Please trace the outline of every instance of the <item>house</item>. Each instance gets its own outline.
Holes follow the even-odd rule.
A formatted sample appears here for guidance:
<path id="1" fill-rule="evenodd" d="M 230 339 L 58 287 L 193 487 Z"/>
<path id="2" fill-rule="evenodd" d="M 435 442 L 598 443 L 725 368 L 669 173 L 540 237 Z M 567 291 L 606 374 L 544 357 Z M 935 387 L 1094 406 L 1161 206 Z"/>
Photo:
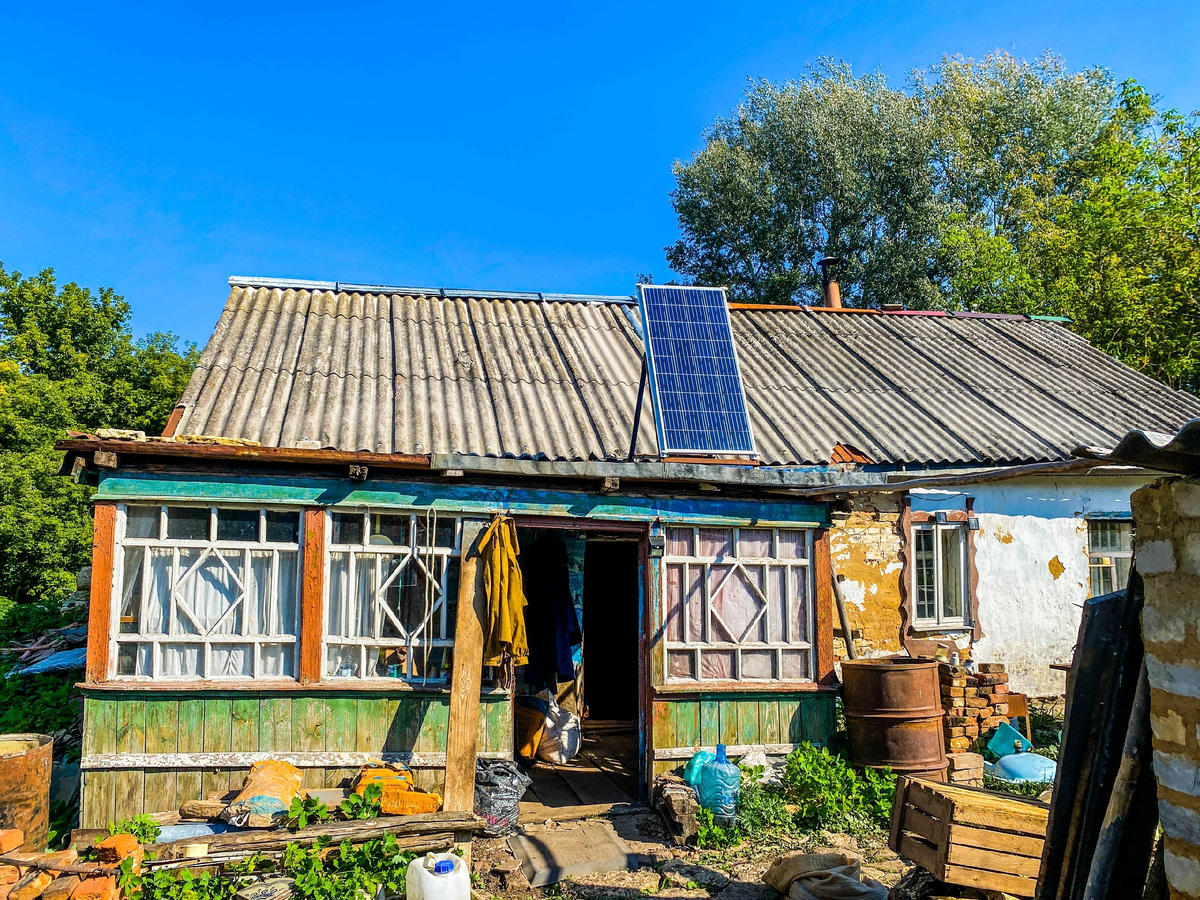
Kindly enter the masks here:
<path id="1" fill-rule="evenodd" d="M 638 420 L 643 328 L 633 299 L 233 278 L 226 308 L 163 437 L 92 435 L 62 442 L 64 471 L 98 485 L 83 751 L 85 828 L 236 787 L 251 762 L 280 755 L 304 769 L 306 786 L 335 786 L 368 757 L 407 761 L 424 787 L 442 788 L 452 716 L 455 627 L 475 581 L 460 577 L 464 551 L 497 513 L 512 516 L 519 528 L 523 573 L 565 584 L 583 634 L 576 679 L 543 664 L 540 682 L 605 723 L 634 723 L 611 781 L 636 800 L 652 777 L 716 742 L 784 753 L 803 740 L 824 744 L 835 730 L 835 567 L 856 649 L 881 653 L 952 642 L 1011 665 L 1032 683 L 1053 677 L 1041 667 L 1068 659 L 1078 602 L 1124 572 L 1130 494 L 1149 473 L 1070 458 L 1076 445 L 1106 446 L 1134 427 L 1168 432 L 1200 413 L 1200 401 L 1161 386 L 1101 354 L 1057 322 L 1026 318 L 731 306 L 731 315 L 756 451 L 753 460 L 661 456 L 648 393 Z M 514 690 L 501 670 L 486 671 L 478 695 L 475 745 L 480 756 L 510 757 L 514 747 Z"/>

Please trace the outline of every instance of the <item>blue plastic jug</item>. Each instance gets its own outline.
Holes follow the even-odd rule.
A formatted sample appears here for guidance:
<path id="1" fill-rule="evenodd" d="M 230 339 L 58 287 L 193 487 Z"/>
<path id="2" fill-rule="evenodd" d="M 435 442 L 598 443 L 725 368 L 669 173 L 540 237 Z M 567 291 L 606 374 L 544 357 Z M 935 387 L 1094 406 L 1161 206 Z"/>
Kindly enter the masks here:
<path id="1" fill-rule="evenodd" d="M 1036 753 L 1020 752 L 1004 756 L 992 768 L 992 776 L 1014 782 L 1054 782 L 1056 773 L 1056 762 Z"/>
<path id="2" fill-rule="evenodd" d="M 701 771 L 699 794 L 699 801 L 701 806 L 712 811 L 713 815 L 720 819 L 732 819 L 736 812 L 741 773 L 737 765 L 727 759 L 725 744 L 718 744 L 716 748 L 716 757 L 704 765 Z"/>
<path id="3" fill-rule="evenodd" d="M 684 769 L 683 777 L 686 784 L 698 789 L 700 782 L 702 769 L 709 762 L 715 759 L 715 754 L 705 750 L 700 750 L 689 760 Z"/>

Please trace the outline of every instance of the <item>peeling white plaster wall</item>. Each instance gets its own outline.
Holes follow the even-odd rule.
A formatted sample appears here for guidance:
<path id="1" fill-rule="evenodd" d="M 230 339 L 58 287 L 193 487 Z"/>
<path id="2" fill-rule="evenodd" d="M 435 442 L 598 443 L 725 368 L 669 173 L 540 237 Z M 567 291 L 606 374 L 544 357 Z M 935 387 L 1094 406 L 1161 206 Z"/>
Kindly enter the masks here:
<path id="1" fill-rule="evenodd" d="M 1048 669 L 1051 663 L 1071 663 L 1083 605 L 1089 593 L 1086 514 L 1130 512 L 1130 493 L 1153 479 L 1133 477 L 1079 476 L 1072 477 L 1027 479 L 974 486 L 966 491 L 974 498 L 973 510 L 981 527 L 975 534 L 979 619 L 985 636 L 974 647 L 975 660 L 1005 663 L 1013 690 L 1033 695 L 1058 694 L 1064 690 L 1065 674 Z"/>

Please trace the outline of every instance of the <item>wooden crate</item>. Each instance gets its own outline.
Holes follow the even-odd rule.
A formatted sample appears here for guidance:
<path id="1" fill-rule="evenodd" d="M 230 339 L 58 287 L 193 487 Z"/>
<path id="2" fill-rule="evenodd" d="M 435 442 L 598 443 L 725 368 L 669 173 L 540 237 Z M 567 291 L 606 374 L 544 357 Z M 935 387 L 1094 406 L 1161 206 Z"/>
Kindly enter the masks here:
<path id="1" fill-rule="evenodd" d="M 949 785 L 901 776 L 898 780 L 888 846 L 946 883 L 1004 892 L 1020 897 L 1034 897 L 1049 812 L 1048 804 L 975 788 Z"/>

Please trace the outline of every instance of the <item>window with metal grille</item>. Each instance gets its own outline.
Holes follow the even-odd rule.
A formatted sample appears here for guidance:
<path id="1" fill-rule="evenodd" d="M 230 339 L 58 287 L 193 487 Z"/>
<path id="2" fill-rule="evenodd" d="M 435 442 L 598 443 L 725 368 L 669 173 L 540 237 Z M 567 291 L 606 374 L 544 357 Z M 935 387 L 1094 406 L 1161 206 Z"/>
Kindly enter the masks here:
<path id="1" fill-rule="evenodd" d="M 962 524 L 931 524 L 914 525 L 912 531 L 913 579 L 913 592 L 916 627 L 926 629 L 959 628 L 969 624 L 966 573 L 966 526 Z"/>
<path id="2" fill-rule="evenodd" d="M 1119 520 L 1089 519 L 1088 524 L 1089 585 L 1091 598 L 1124 589 L 1127 584 L 1132 561 L 1134 528 L 1132 520 Z"/>
<path id="3" fill-rule="evenodd" d="M 118 537 L 114 561 L 116 573 L 113 637 L 117 677 L 222 678 L 294 677 L 300 566 L 300 511 L 268 508 L 123 505 L 118 507 Z"/>
<path id="4" fill-rule="evenodd" d="M 461 537 L 461 518 L 451 516 L 439 518 L 430 513 L 359 511 L 330 513 L 326 587 L 324 656 L 326 676 L 337 678 L 397 678 L 425 682 L 445 682 L 450 673 Z"/>
<path id="5" fill-rule="evenodd" d="M 672 681 L 737 680 L 811 681 L 812 673 L 811 532 L 797 529 L 667 527 L 663 569 L 663 586 L 666 647 L 666 677 Z"/>

